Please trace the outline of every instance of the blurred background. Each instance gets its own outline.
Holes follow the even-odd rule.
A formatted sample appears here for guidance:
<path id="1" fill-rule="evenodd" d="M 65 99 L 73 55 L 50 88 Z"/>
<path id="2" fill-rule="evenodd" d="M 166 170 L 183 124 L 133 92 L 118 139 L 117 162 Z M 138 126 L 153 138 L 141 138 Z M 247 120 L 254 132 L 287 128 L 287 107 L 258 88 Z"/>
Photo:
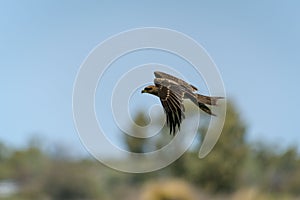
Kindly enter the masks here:
<path id="1" fill-rule="evenodd" d="M 300 199 L 300 164 L 299 149 L 300 141 L 298 119 L 300 97 L 298 88 L 299 82 L 300 46 L 299 1 L 253 1 L 249 2 L 231 1 L 191 1 L 183 3 L 170 1 L 128 1 L 124 2 L 100 1 L 12 1 L 0 1 L 0 89 L 2 93 L 0 102 L 0 199 L 15 200 L 40 199 L 97 199 L 110 200 L 115 199 L 166 200 L 224 199 Z M 209 118 L 204 118 L 194 142 L 190 149 L 175 162 L 163 169 L 154 172 L 142 174 L 132 174 L 115 171 L 103 165 L 91 156 L 80 141 L 73 122 L 72 109 L 72 96 L 73 86 L 79 67 L 92 49 L 110 36 L 129 29 L 149 26 L 174 29 L 190 36 L 205 48 L 219 68 L 226 90 L 228 101 L 228 108 L 224 128 L 219 140 L 211 153 L 203 159 L 198 159 L 198 150 L 204 136 Z M 138 139 L 126 136 L 114 125 L 110 117 L 103 117 L 111 135 L 118 134 L 113 140 L 123 148 L 135 152 L 148 152 L 160 148 L 172 139 L 166 127 L 154 140 Z M 207 94 L 205 86 L 202 82 L 188 72 L 181 62 L 170 56 L 146 52 L 138 53 L 134 56 L 130 56 L 111 68 L 111 79 L 120 72 L 120 66 L 135 66 L 148 62 L 164 63 L 186 73 L 188 80 Z M 142 103 L 131 102 L 131 114 L 135 122 L 140 125 L 149 124 L 148 106 L 159 100 L 144 95 Z M 99 147 L 110 159 L 115 159 L 99 140 Z M 110 109 L 99 106 L 99 111 L 104 116 L 112 115 Z M 158 115 L 157 122 L 163 117 Z"/>

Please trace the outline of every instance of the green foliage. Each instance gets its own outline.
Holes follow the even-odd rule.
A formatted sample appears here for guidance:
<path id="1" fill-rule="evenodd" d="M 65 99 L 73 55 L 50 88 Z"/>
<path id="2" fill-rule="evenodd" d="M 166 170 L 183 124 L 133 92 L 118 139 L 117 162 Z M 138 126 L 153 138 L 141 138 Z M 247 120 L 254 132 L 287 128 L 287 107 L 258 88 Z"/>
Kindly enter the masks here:
<path id="1" fill-rule="evenodd" d="M 14 180 L 20 188 L 19 193 L 15 198 L 22 197 L 22 199 L 53 199 L 57 200 L 64 199 L 96 199 L 100 197 L 100 191 L 97 186 L 98 182 L 93 172 L 91 175 L 89 169 L 92 165 L 86 165 L 76 161 L 66 160 L 58 160 L 50 158 L 39 149 L 34 146 L 31 146 L 24 150 L 18 150 L 14 152 L 1 163 L 1 168 L 6 169 L 6 170 L 0 172 L 1 179 Z"/>
<path id="2" fill-rule="evenodd" d="M 44 156 L 42 152 L 38 149 L 34 147 L 30 147 L 24 151 L 24 150 L 15 151 L 9 159 L 8 162 L 13 172 L 12 177 L 14 179 L 21 183 L 25 183 L 34 178 L 34 179 L 39 177 L 44 173 L 47 166 L 47 162 L 48 160 L 46 156 Z"/>
<path id="3" fill-rule="evenodd" d="M 9 151 L 9 150 L 4 144 L 0 142 L 0 164 L 2 162 L 8 157 L 10 152 Z"/>
<path id="4" fill-rule="evenodd" d="M 261 192 L 274 192 L 299 194 L 300 182 L 299 171 L 300 165 L 296 148 L 287 151 L 280 155 L 277 155 L 274 150 L 265 146 L 258 148 L 256 144 L 250 144 L 246 142 L 246 138 L 247 128 L 239 113 L 236 109 L 233 104 L 229 102 L 227 108 L 226 119 L 222 133 L 217 143 L 208 156 L 200 160 L 198 157 L 198 151 L 203 137 L 206 130 L 206 126 L 202 126 L 199 130 L 199 136 L 196 142 L 196 147 L 185 153 L 182 157 L 165 169 L 147 176 L 143 175 L 141 179 L 139 175 L 132 175 L 134 182 L 138 184 L 150 179 L 155 179 L 162 176 L 171 177 L 179 177 L 187 179 L 197 187 L 213 193 L 231 193 L 243 187 L 259 187 Z M 138 140 L 126 140 L 127 144 L 133 147 L 138 144 L 140 152 L 146 147 L 147 142 L 139 143 L 134 143 Z M 135 120 L 142 124 L 146 123 L 146 119 L 144 113 L 139 113 Z M 155 141 L 157 145 L 164 140 L 164 136 L 168 136 L 168 132 L 162 132 L 160 139 Z"/>
<path id="5" fill-rule="evenodd" d="M 297 199 L 300 195 L 300 159 L 297 147 L 290 147 L 285 150 L 278 151 L 273 145 L 250 143 L 245 140 L 247 131 L 246 126 L 233 104 L 229 102 L 226 119 L 223 131 L 217 143 L 208 156 L 203 159 L 198 159 L 198 152 L 206 127 L 201 126 L 194 146 L 173 164 L 161 170 L 145 174 L 129 174 L 117 172 L 89 159 L 75 160 L 68 157 L 63 148 L 56 149 L 55 154 L 50 155 L 42 151 L 40 146 L 36 140 L 31 140 L 28 148 L 16 150 L 10 149 L 0 142 L 0 180 L 15 180 L 20 188 L 18 194 L 5 198 L 7 200 L 15 200 L 44 199 L 48 200 L 83 199 L 89 200 L 98 199 L 108 200 L 113 199 L 137 199 L 137 194 L 141 194 L 141 200 L 180 199 L 197 199 L 194 195 L 206 199 L 215 199 L 216 195 L 222 199 Z M 161 133 L 150 139 L 139 139 L 127 136 L 123 138 L 129 150 L 135 152 L 146 152 L 157 149 L 163 146 L 173 137 L 169 135 L 168 129 L 163 129 Z M 139 112 L 135 119 L 136 123 L 142 126 L 148 123 L 145 113 Z M 136 127 L 131 127 L 136 134 L 144 136 L 148 133 L 138 133 Z M 164 182 L 160 180 L 169 180 Z"/>
<path id="6" fill-rule="evenodd" d="M 200 160 L 197 155 L 200 146 L 193 151 L 186 154 L 174 164 L 176 174 L 182 174 L 180 175 L 186 177 L 191 181 L 200 187 L 212 192 L 231 192 L 237 188 L 239 183 L 239 179 L 244 162 L 247 155 L 247 145 L 245 141 L 246 128 L 239 115 L 232 105 L 228 103 L 228 109 L 224 128 L 220 137 L 217 143 L 211 152 L 205 158 Z M 206 129 L 205 127 L 201 127 L 199 132 L 203 134 Z"/>
<path id="7" fill-rule="evenodd" d="M 145 152 L 145 139 L 129 136 L 126 134 L 124 134 L 126 144 L 127 144 L 128 149 L 130 152 L 141 153 Z M 139 126 L 143 126 L 147 125 L 147 120 L 145 115 L 143 112 L 139 112 L 135 118 L 134 122 Z M 139 132 L 139 129 L 135 126 L 131 128 L 132 132 L 133 133 L 137 135 L 144 136 L 146 136 L 146 133 L 142 132 Z"/>
<path id="8" fill-rule="evenodd" d="M 271 146 L 265 146 L 259 145 L 257 149 L 252 152 L 252 157 L 250 157 L 251 161 L 256 168 L 256 172 L 259 174 L 254 182 L 254 184 L 259 186 L 262 191 L 268 191 L 274 193 L 288 193 L 298 195 L 300 195 L 300 161 L 299 156 L 295 147 L 291 147 L 287 149 L 283 152 L 279 153 L 274 152 Z"/>
<path id="9" fill-rule="evenodd" d="M 138 126 L 146 126 L 149 122 L 147 117 L 145 113 L 143 112 L 138 112 L 138 113 L 134 119 L 135 124 L 137 124 L 131 127 L 131 132 L 138 137 L 136 137 L 130 136 L 124 133 L 123 132 L 124 138 L 124 140 L 127 146 L 127 148 L 130 152 L 139 153 L 144 153 L 154 151 L 163 147 L 173 138 L 169 134 L 167 126 L 163 128 L 160 134 L 157 135 L 150 138 L 147 138 L 147 131 L 151 131 L 151 129 L 146 129 L 145 132 L 141 132 L 137 127 Z M 155 120 L 157 124 L 162 118 L 164 117 L 160 116 Z"/>
<path id="10" fill-rule="evenodd" d="M 222 133 L 217 143 L 211 153 L 205 158 L 198 162 L 202 166 L 199 166 L 200 172 L 199 177 L 197 181 L 206 188 L 213 191 L 230 192 L 236 189 L 238 185 L 238 179 L 241 174 L 241 170 L 247 154 L 247 145 L 245 142 L 246 128 L 240 117 L 238 113 L 230 103 L 227 106 L 226 119 Z"/>
<path id="11" fill-rule="evenodd" d="M 93 174 L 89 174 L 88 168 L 84 167 L 80 164 L 69 162 L 63 162 L 59 161 L 53 163 L 50 170 L 48 172 L 47 177 L 44 181 L 43 192 L 54 199 L 60 200 L 71 199 L 94 199 L 100 196 L 97 190 L 97 183 L 95 179 L 93 179 Z"/>

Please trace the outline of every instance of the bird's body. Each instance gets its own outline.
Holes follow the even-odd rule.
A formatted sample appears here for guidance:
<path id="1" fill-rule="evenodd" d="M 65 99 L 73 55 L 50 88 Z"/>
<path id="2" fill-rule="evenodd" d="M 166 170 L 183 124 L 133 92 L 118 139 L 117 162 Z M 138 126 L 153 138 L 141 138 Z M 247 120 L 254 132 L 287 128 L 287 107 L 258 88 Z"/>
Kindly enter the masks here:
<path id="1" fill-rule="evenodd" d="M 142 93 L 148 93 L 159 97 L 163 107 L 166 114 L 167 122 L 170 128 L 170 132 L 174 135 L 176 131 L 176 126 L 180 130 L 180 125 L 185 116 L 184 113 L 185 109 L 183 103 L 183 99 L 189 99 L 199 107 L 200 109 L 209 114 L 215 116 L 211 111 L 206 105 L 211 105 L 215 106 L 218 99 L 222 99 L 222 97 L 210 97 L 195 93 L 198 89 L 194 86 L 188 83 L 183 80 L 168 74 L 161 72 L 154 72 L 155 77 L 154 82 L 155 85 L 151 85 L 146 87 L 142 90 Z"/>

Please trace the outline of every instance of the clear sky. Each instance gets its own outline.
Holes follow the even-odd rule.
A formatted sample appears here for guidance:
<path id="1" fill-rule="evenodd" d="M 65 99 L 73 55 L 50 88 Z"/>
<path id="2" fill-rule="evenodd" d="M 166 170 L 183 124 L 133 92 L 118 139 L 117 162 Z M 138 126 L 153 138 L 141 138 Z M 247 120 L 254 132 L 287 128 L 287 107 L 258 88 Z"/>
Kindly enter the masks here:
<path id="1" fill-rule="evenodd" d="M 261 140 L 280 145 L 300 145 L 299 110 L 298 104 L 300 100 L 299 88 L 300 58 L 300 24 L 299 1 L 195 1 L 187 1 L 179 3 L 172 1 L 36 1 L 12 1 L 0 1 L 0 89 L 1 93 L 0 104 L 0 140 L 9 145 L 20 147 L 26 144 L 31 135 L 38 135 L 48 141 L 60 142 L 73 148 L 77 151 L 84 151 L 74 127 L 72 115 L 72 95 L 74 80 L 81 64 L 91 50 L 98 44 L 107 38 L 118 33 L 132 28 L 149 27 L 161 27 L 173 29 L 184 33 L 193 38 L 206 49 L 217 65 L 223 78 L 227 94 L 237 105 L 248 127 L 248 135 L 250 140 Z"/>

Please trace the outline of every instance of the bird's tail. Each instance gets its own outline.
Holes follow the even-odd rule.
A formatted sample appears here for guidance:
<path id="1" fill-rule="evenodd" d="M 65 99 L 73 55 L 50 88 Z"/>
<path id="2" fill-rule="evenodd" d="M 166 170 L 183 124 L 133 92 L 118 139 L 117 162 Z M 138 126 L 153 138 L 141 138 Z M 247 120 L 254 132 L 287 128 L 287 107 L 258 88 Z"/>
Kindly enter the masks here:
<path id="1" fill-rule="evenodd" d="M 223 99 L 223 97 L 211 97 L 199 94 L 195 94 L 197 95 L 197 99 L 198 103 L 206 104 L 209 105 L 213 105 L 213 106 L 217 105 L 217 101 L 220 99 Z"/>
<path id="2" fill-rule="evenodd" d="M 197 95 L 197 99 L 198 107 L 205 112 L 210 115 L 215 116 L 217 116 L 213 113 L 212 113 L 211 109 L 205 105 L 215 106 L 217 105 L 217 101 L 220 99 L 223 99 L 223 97 L 211 97 L 199 94 L 195 94 Z"/>
<path id="3" fill-rule="evenodd" d="M 210 115 L 215 116 L 217 116 L 213 113 L 212 113 L 211 109 L 206 106 L 205 104 L 198 102 L 198 107 L 203 111 Z"/>
<path id="4" fill-rule="evenodd" d="M 223 99 L 223 97 L 211 97 L 199 94 L 191 93 L 187 93 L 184 95 L 186 95 L 185 97 L 189 99 L 194 103 L 203 111 L 210 115 L 215 116 L 216 116 L 207 105 L 212 106 L 216 106 L 219 99 Z"/>

